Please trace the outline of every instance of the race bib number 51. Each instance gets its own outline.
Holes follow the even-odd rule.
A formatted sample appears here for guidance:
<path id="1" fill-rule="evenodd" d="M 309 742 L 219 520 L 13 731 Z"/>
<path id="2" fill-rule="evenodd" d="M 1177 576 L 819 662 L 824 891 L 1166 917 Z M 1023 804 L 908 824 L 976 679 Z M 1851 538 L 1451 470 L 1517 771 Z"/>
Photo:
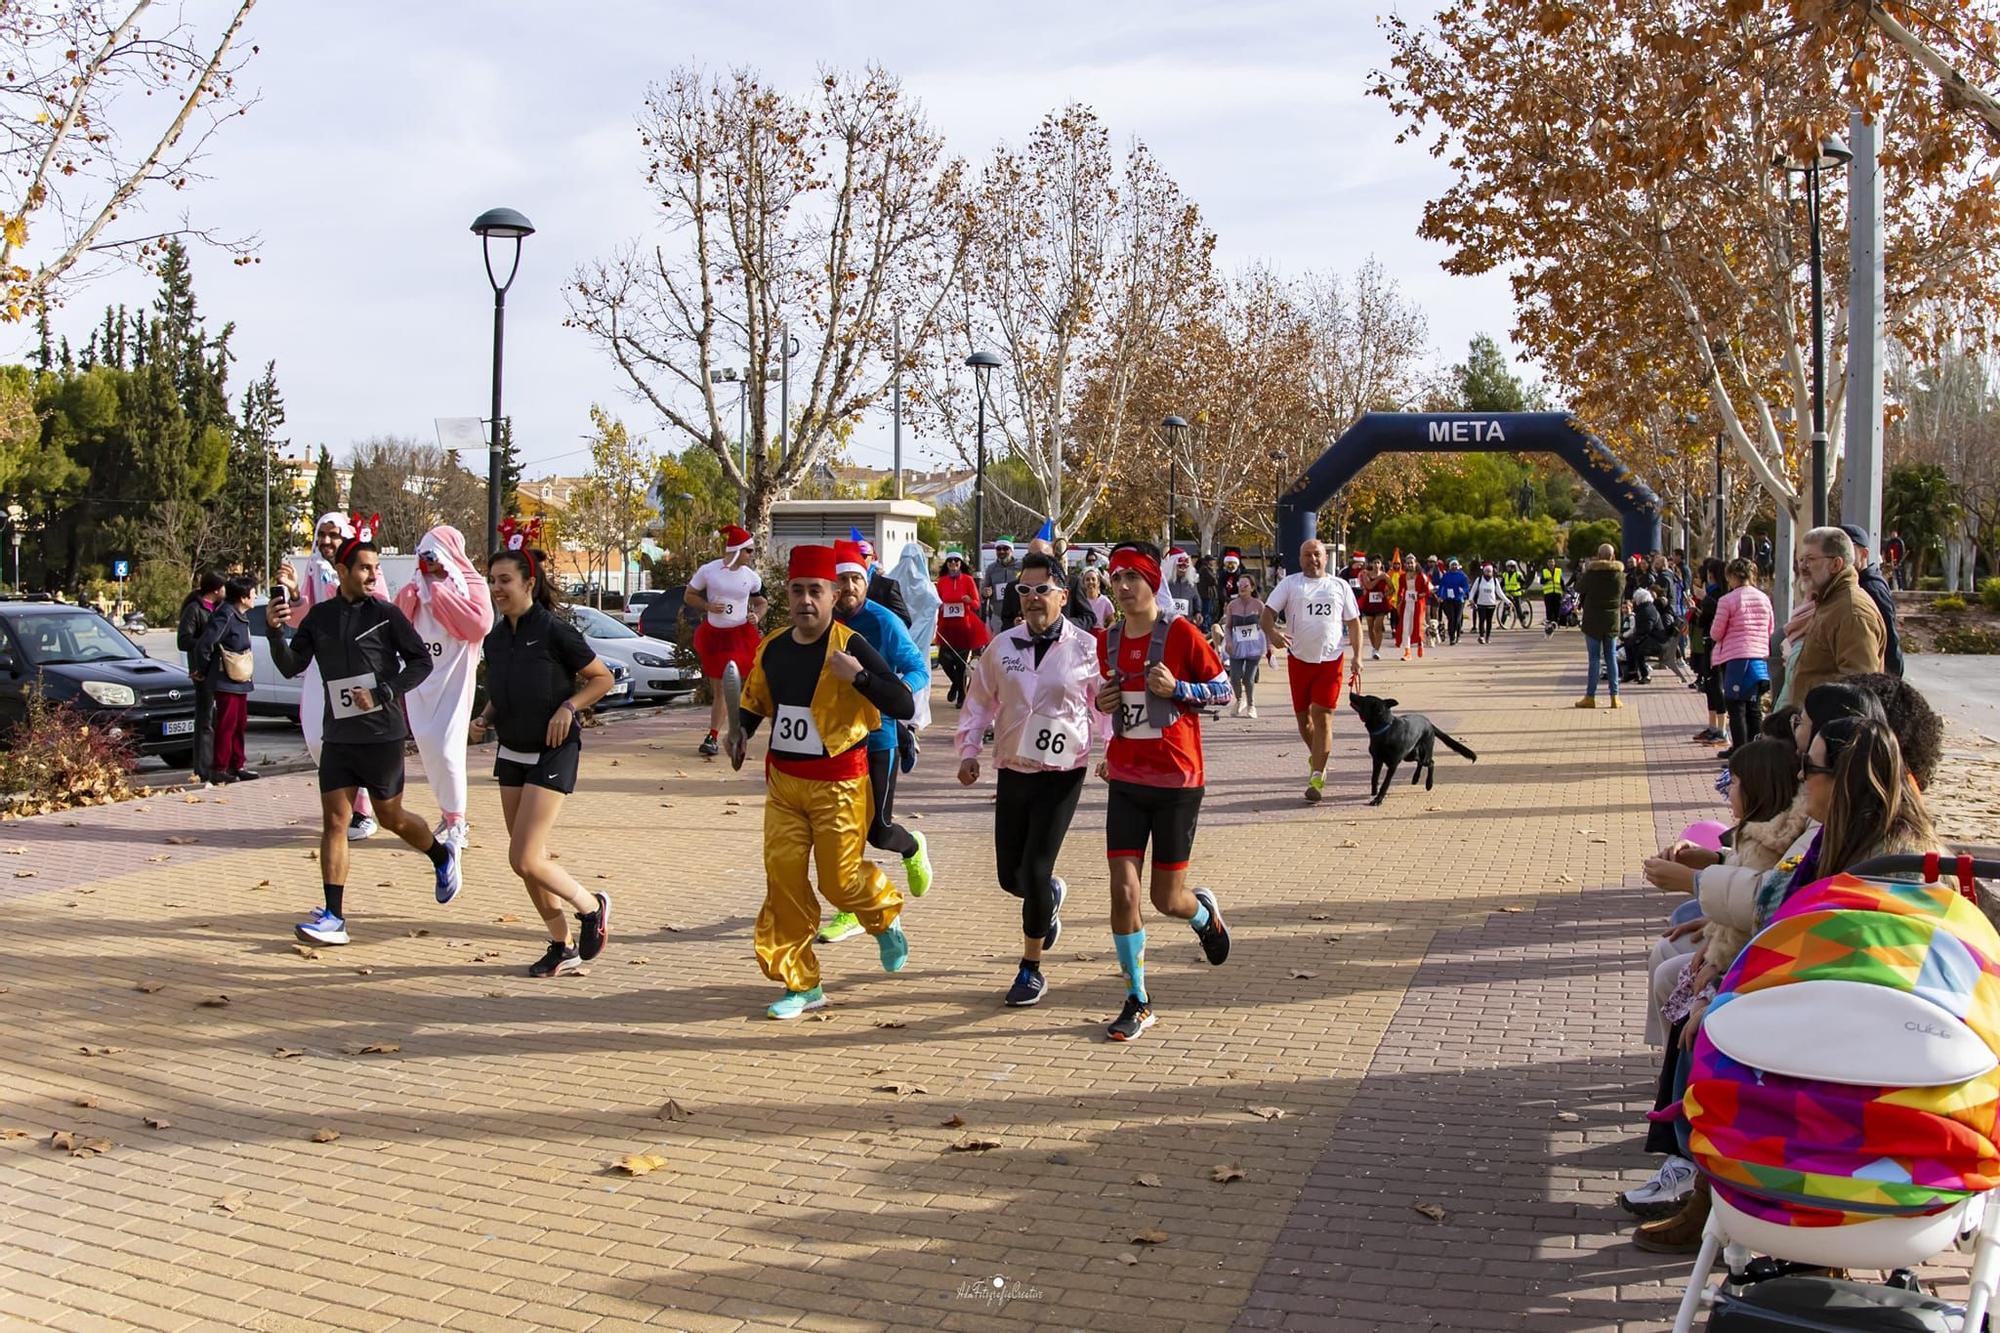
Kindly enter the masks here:
<path id="1" fill-rule="evenodd" d="M 372 702 L 372 706 L 364 708 L 359 705 L 355 695 L 356 689 L 372 691 L 376 688 L 376 679 L 372 672 L 325 682 L 330 708 L 335 718 L 342 719 L 371 714 L 380 710 L 382 706 L 379 700 Z"/>

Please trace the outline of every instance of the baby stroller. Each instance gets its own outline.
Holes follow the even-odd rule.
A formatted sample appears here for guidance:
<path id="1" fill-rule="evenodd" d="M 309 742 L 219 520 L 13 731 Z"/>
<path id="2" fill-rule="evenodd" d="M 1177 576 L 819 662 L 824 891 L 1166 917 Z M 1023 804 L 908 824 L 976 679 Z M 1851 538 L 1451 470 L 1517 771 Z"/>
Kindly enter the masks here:
<path id="1" fill-rule="evenodd" d="M 1580 626 L 1580 601 L 1576 592 L 1566 591 L 1562 596 L 1559 613 L 1559 624 L 1564 627 L 1576 628 Z"/>
<path id="2" fill-rule="evenodd" d="M 1882 1329 L 1927 1333 L 1979 1333 L 2000 1272 L 2000 1216 L 1988 1211 L 1985 1197 L 2000 1181 L 2000 937 L 1976 904 L 1975 877 L 2000 875 L 2000 862 L 1962 857 L 1942 868 L 1936 855 L 1878 857 L 1795 893 L 1745 949 L 1722 980 L 1697 1038 L 1682 1107 L 1689 1127 L 1688 1148 L 1710 1182 L 1713 1206 L 1673 1329 L 1687 1333 L 1704 1303 L 1712 1333 Z M 1928 1294 L 1911 1270 L 1957 1244 L 1973 1246 L 1969 1299 L 1962 1308 Z M 1845 1281 L 1801 1269 L 1892 1269 L 1887 1285 Z M 1728 1272 L 1718 1289 L 1707 1284 L 1719 1254 Z M 1920 871 L 1923 884 L 1879 878 Z M 1957 882 L 1938 883 L 1941 868 Z"/>

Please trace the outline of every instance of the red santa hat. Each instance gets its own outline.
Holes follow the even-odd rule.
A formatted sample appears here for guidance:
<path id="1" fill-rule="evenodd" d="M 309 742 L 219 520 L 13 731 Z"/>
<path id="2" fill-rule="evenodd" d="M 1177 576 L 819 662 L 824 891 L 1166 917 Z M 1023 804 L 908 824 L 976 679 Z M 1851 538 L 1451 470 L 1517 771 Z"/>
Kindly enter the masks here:
<path id="1" fill-rule="evenodd" d="M 726 553 L 733 554 L 749 547 L 753 544 L 753 537 L 747 530 L 737 525 L 732 524 L 723 526 L 719 531 L 724 540 Z"/>
<path id="2" fill-rule="evenodd" d="M 836 556 L 834 548 L 822 545 L 801 545 L 792 548 L 789 557 L 787 574 L 788 580 L 819 580 L 831 583 L 837 578 Z"/>
<path id="3" fill-rule="evenodd" d="M 833 548 L 836 574 L 853 573 L 865 576 L 869 573 L 867 554 L 862 543 L 849 540 L 837 540 Z"/>
<path id="4" fill-rule="evenodd" d="M 1241 560 L 1240 551 L 1236 548 L 1225 548 L 1222 554 L 1222 559 L 1225 564 L 1233 560 L 1240 564 Z"/>

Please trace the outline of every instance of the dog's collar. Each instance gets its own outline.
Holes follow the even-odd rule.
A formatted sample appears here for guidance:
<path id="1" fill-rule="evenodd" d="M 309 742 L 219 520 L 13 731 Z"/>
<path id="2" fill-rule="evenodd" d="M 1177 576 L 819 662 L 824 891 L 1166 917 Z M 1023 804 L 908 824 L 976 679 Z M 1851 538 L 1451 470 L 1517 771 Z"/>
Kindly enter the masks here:
<path id="1" fill-rule="evenodd" d="M 1373 736 L 1378 736 L 1385 733 L 1393 727 L 1395 719 L 1392 718 L 1390 722 L 1380 729 L 1374 729 L 1370 728 L 1367 733 Z"/>

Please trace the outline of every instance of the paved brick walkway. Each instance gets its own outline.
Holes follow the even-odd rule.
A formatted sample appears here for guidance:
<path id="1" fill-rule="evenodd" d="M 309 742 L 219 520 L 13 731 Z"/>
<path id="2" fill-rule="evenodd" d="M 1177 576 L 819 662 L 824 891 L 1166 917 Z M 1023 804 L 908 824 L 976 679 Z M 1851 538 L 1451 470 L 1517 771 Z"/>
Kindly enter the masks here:
<path id="1" fill-rule="evenodd" d="M 1639 961 L 1660 901 L 1625 878 L 1669 827 L 1712 809 L 1711 766 L 1685 745 L 1696 699 L 1666 682 L 1620 713 L 1569 708 L 1582 673 L 1576 637 L 1532 634 L 1366 669 L 1365 687 L 1427 712 L 1481 753 L 1477 765 L 1441 754 L 1435 792 L 1403 786 L 1368 810 L 1362 729 L 1343 713 L 1328 804 L 1302 806 L 1303 751 L 1284 714 L 1282 673 L 1265 679 L 1265 719 L 1210 724 L 1211 778 L 1196 871 L 1221 894 L 1236 940 L 1230 964 L 1210 969 L 1180 926 L 1155 929 L 1148 963 L 1163 1021 L 1130 1048 L 1100 1040 L 1122 994 L 1104 920 L 1101 787 L 1086 800 L 1062 862 L 1073 903 L 1041 1008 L 1005 1011 L 1019 908 L 992 885 L 988 792 L 958 788 L 939 732 L 903 799 L 932 840 L 940 886 L 909 911 L 910 968 L 887 978 L 863 939 L 824 950 L 832 1009 L 825 1022 L 770 1024 L 749 938 L 760 895 L 758 779 L 693 757 L 692 716 L 595 733 L 557 845 L 581 882 L 616 894 L 615 941 L 585 977 L 537 984 L 521 973 L 539 951 L 532 909 L 506 870 L 493 787 L 476 780 L 467 893 L 437 909 L 420 859 L 380 838 L 358 849 L 347 892 L 356 944 L 302 958 L 288 928 L 318 894 L 307 779 L 1 826 L 0 919 L 13 946 L 0 1037 L 0 1139 L 0 1321 L 71 1328 L 972 1328 L 1607 1327 L 1657 1320 L 1674 1270 L 1624 1247 L 1610 1191 L 1645 1170 L 1633 1140 L 1653 1057 L 1639 1046 Z M 56 1129 L 112 1145 L 95 1157 L 50 1148 Z M 606 1168 L 644 1151 L 667 1164 L 637 1179 Z"/>

